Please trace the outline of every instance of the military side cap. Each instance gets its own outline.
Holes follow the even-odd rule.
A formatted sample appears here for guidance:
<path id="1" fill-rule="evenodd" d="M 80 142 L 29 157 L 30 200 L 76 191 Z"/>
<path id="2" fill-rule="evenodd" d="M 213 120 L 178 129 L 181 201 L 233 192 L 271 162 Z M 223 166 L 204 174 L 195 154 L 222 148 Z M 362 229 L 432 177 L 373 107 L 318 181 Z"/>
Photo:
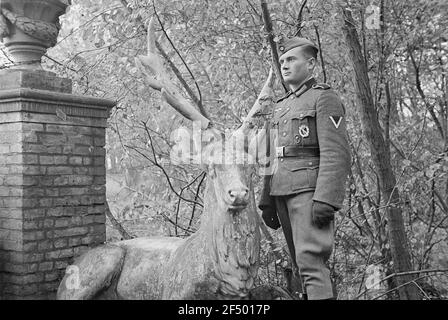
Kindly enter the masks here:
<path id="1" fill-rule="evenodd" d="M 289 38 L 282 40 L 279 41 L 277 46 L 278 48 L 279 54 L 280 56 L 290 50 L 296 47 L 305 46 L 303 45 L 308 45 L 315 48 L 318 52 L 318 47 L 310 40 L 305 38 L 299 37 L 292 37 L 294 38 Z"/>

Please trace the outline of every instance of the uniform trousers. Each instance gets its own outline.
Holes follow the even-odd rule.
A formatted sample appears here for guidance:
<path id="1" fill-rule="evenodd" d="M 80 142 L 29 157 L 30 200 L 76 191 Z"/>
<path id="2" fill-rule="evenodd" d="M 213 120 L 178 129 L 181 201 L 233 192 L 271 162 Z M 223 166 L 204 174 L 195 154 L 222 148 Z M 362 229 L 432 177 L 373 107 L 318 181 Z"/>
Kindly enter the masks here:
<path id="1" fill-rule="evenodd" d="M 327 299 L 334 298 L 333 286 L 330 277 L 330 272 L 326 265 L 326 263 L 330 256 L 333 248 L 334 238 L 334 222 L 333 222 L 319 230 L 312 222 L 312 199 L 314 191 L 284 196 L 275 196 L 277 211 L 281 225 L 284 226 L 288 221 L 288 215 L 291 224 L 292 236 L 295 249 L 296 261 L 302 275 L 306 289 L 308 300 Z M 284 232 L 287 229 L 283 227 Z"/>

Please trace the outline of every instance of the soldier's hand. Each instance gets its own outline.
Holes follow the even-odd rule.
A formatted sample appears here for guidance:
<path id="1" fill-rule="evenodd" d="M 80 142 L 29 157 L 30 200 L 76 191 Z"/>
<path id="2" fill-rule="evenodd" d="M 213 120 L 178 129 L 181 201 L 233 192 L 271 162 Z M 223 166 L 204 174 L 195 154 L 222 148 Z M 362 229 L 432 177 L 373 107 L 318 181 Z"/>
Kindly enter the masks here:
<path id="1" fill-rule="evenodd" d="M 332 206 L 322 202 L 317 201 L 313 201 L 312 214 L 312 220 L 315 225 L 320 229 L 326 226 L 332 221 L 334 220 L 334 216 L 335 210 Z"/>
<path id="2" fill-rule="evenodd" d="M 277 214 L 275 210 L 276 209 L 269 208 L 265 208 L 262 212 L 262 216 L 263 220 L 268 227 L 275 230 L 281 227 Z"/>

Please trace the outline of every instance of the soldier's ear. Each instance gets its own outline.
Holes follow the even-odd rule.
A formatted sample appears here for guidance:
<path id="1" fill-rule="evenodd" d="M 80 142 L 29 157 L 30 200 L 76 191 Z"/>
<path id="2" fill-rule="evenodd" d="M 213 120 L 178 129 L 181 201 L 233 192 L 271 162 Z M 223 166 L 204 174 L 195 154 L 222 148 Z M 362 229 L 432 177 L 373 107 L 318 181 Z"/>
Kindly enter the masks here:
<path id="1" fill-rule="evenodd" d="M 308 65 L 307 63 L 308 69 L 311 73 L 315 68 L 317 64 L 317 62 L 315 58 L 314 57 L 310 57 L 308 60 Z"/>

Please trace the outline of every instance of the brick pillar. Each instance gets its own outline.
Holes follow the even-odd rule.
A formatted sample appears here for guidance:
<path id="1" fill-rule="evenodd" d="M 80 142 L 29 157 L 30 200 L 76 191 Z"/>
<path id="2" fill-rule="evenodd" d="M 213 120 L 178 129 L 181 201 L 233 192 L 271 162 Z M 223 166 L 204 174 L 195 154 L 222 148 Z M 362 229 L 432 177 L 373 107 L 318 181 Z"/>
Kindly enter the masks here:
<path id="1" fill-rule="evenodd" d="M 53 298 L 67 266 L 73 258 L 84 250 L 105 241 L 105 130 L 110 109 L 115 105 L 113 101 L 71 94 L 71 80 L 59 78 L 52 73 L 42 71 L 6 70 L 0 72 L 0 297 L 5 299 L 18 298 Z"/>

